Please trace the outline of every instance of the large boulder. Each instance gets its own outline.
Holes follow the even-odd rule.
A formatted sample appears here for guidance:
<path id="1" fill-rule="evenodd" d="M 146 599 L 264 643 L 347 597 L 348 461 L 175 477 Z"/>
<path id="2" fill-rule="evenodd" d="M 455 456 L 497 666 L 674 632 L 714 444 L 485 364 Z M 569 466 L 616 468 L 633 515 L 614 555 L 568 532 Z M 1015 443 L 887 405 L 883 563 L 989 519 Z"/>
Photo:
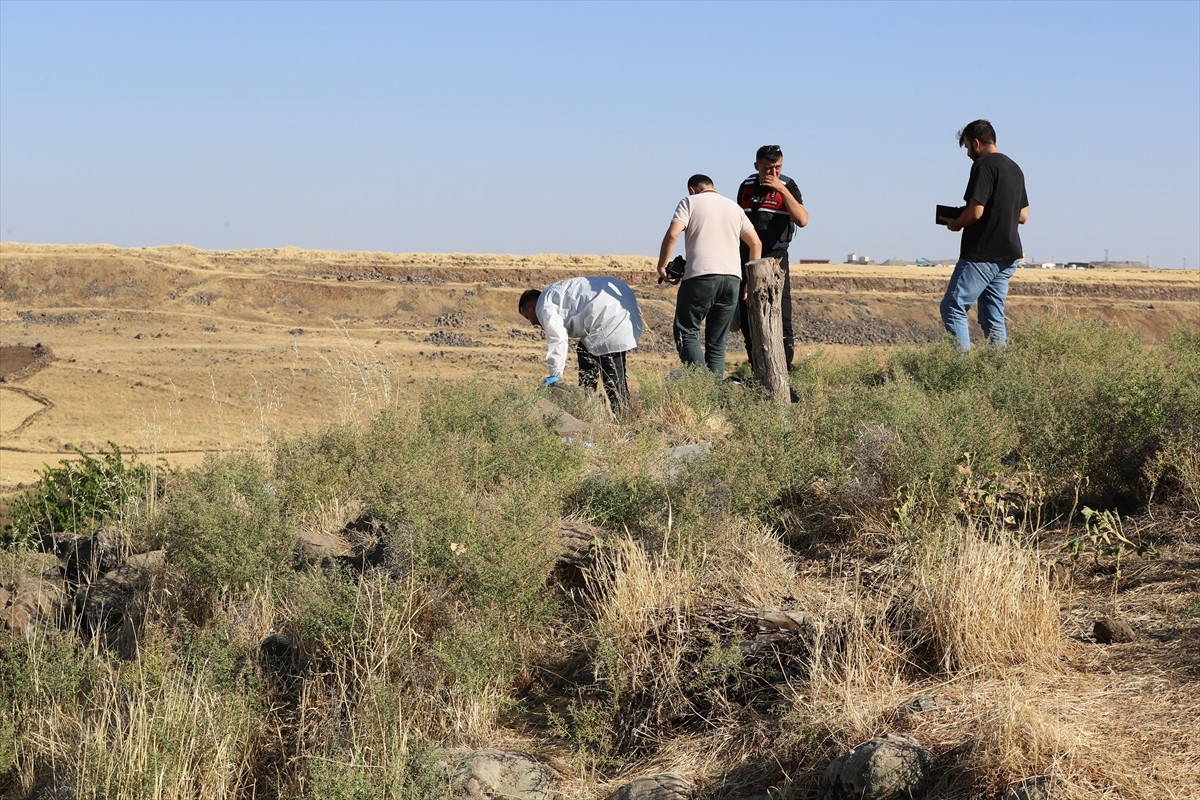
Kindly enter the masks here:
<path id="1" fill-rule="evenodd" d="M 474 750 L 446 749 L 436 753 L 438 766 L 448 775 L 451 796 L 457 800 L 549 800 L 552 796 L 552 775 L 543 764 L 527 754 L 514 751 L 487 749 Z"/>
<path id="2" fill-rule="evenodd" d="M 928 783 L 931 760 L 927 751 L 910 735 L 890 733 L 868 741 L 833 759 L 824 773 L 823 782 L 828 800 L 914 800 L 923 797 Z"/>

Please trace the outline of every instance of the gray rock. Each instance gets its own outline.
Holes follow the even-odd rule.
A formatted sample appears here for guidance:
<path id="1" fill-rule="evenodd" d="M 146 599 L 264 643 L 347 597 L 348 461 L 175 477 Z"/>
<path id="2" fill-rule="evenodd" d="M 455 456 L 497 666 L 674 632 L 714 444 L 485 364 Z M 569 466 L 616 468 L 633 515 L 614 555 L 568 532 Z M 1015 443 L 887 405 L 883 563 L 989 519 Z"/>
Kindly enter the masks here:
<path id="1" fill-rule="evenodd" d="M 1124 620 L 1115 618 L 1104 618 L 1094 622 L 1093 635 L 1097 641 L 1105 644 L 1130 642 L 1134 640 L 1135 634 L 1131 625 Z"/>
<path id="2" fill-rule="evenodd" d="M 9 633 L 19 636 L 27 635 L 36 625 L 56 625 L 65 604 L 65 590 L 61 582 L 44 575 L 37 576 L 23 576 L 16 583 L 6 587 L 0 587 L 0 623 Z"/>
<path id="3" fill-rule="evenodd" d="M 685 466 L 690 463 L 703 461 L 713 451 L 713 445 L 710 440 L 697 443 L 677 446 L 671 451 L 670 460 L 666 473 L 667 479 L 672 479 L 682 472 Z"/>
<path id="4" fill-rule="evenodd" d="M 165 553 L 161 550 L 132 555 L 122 564 L 81 590 L 75 597 L 75 607 L 80 619 L 90 630 L 95 631 L 123 624 L 137 624 L 153 579 L 162 574 L 165 564 Z"/>
<path id="5" fill-rule="evenodd" d="M 552 795 L 552 776 L 544 765 L 529 755 L 520 752 L 489 749 L 473 750 L 448 749 L 437 752 L 437 763 L 445 772 L 449 780 L 451 795 L 456 800 L 548 800 Z"/>
<path id="6" fill-rule="evenodd" d="M 610 796 L 607 800 L 689 800 L 693 797 L 691 784 L 679 775 L 667 773 L 638 777 L 623 786 Z"/>
<path id="7" fill-rule="evenodd" d="M 118 529 L 102 527 L 89 536 L 55 535 L 44 539 L 43 548 L 56 554 L 62 560 L 64 576 L 73 584 L 87 583 L 117 567 L 125 550 L 124 537 Z"/>
<path id="8" fill-rule="evenodd" d="M 570 436 L 574 437 L 591 435 L 596 427 L 573 416 L 562 408 L 545 398 L 538 398 L 534 405 L 533 414 L 535 418 L 547 420 L 555 422 L 557 434 L 564 437 Z"/>
<path id="9" fill-rule="evenodd" d="M 1053 781 L 1049 776 L 1039 776 L 1026 779 L 1016 786 L 1010 788 L 1004 796 L 1004 800 L 1051 800 Z"/>
<path id="10" fill-rule="evenodd" d="M 937 708 L 937 702 L 935 697 L 931 695 L 918 695 L 907 705 L 907 711 L 911 714 L 919 714 L 929 712 Z"/>
<path id="11" fill-rule="evenodd" d="M 351 552 L 350 544 L 343 538 L 336 534 L 307 530 L 300 530 L 297 534 L 298 555 L 302 563 L 311 564 L 318 564 L 341 557 L 349 556 Z"/>
<path id="12" fill-rule="evenodd" d="M 908 800 L 923 797 L 929 779 L 930 757 L 926 750 L 910 735 L 890 733 L 868 741 L 833 759 L 824 773 L 823 782 L 828 800 Z"/>

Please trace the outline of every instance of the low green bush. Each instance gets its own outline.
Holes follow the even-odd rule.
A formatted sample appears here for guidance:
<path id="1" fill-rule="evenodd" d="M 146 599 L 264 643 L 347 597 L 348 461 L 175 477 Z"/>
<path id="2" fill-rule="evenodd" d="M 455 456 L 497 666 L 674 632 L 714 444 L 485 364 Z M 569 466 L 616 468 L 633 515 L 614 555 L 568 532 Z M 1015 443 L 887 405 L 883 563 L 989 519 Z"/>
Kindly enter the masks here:
<path id="1" fill-rule="evenodd" d="M 26 736 L 29 717 L 34 710 L 57 706 L 72 707 L 87 693 L 97 675 L 94 660 L 72 631 L 40 630 L 29 636 L 5 636 L 0 645 L 0 786 L 15 767 Z"/>
<path id="2" fill-rule="evenodd" d="M 201 606 L 225 591 L 236 597 L 248 595 L 252 589 L 290 566 L 294 536 L 285 526 L 281 517 L 277 486 L 271 471 L 261 459 L 251 454 L 235 454 L 207 459 L 199 468 L 185 474 L 179 484 L 163 499 L 161 535 L 170 568 L 180 575 L 187 599 Z"/>
<path id="3" fill-rule="evenodd" d="M 101 449 L 95 457 L 76 448 L 79 459 L 62 459 L 57 467 L 47 467 L 40 472 L 36 486 L 17 495 L 9 504 L 10 521 L 0 533 L 0 541 L 5 544 L 38 542 L 43 536 L 61 533 L 89 533 L 90 529 L 115 517 L 130 500 L 144 496 L 156 478 L 154 468 L 139 461 L 136 451 L 129 448 L 124 449 L 110 442 L 107 449 Z"/>
<path id="4" fill-rule="evenodd" d="M 1195 409 L 1185 409 L 1175 398 L 1182 399 L 1172 374 L 1175 370 L 1170 350 L 1150 346 L 1133 332 L 1096 323 L 1049 318 L 1028 322 L 1015 334 L 1003 368 L 990 391 L 993 406 L 1013 419 L 1020 441 L 1012 460 L 1015 466 L 1025 465 L 1058 484 L 1063 499 L 1073 496 L 1076 485 L 1081 487 L 1082 501 L 1096 506 L 1131 502 L 1145 497 L 1142 473 L 1175 424 L 1182 424 L 1184 415 L 1195 418 Z"/>

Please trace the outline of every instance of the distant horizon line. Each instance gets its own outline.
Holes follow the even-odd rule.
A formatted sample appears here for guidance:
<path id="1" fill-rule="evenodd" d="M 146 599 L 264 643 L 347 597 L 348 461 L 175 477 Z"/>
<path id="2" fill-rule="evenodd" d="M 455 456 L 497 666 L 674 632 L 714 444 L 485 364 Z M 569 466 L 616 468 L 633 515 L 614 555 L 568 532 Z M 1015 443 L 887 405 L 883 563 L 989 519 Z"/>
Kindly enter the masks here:
<path id="1" fill-rule="evenodd" d="M 70 243 L 50 242 L 28 242 L 9 240 L 0 242 L 0 248 L 11 246 L 46 247 L 102 247 L 123 250 L 140 250 L 182 248 L 213 252 L 242 252 L 281 251 L 347 253 L 376 253 L 394 255 L 456 255 L 530 257 L 551 255 L 556 256 L 606 258 L 639 258 L 654 261 L 657 256 L 641 254 L 557 252 L 547 251 L 532 253 L 469 251 L 449 251 L 338 249 L 291 245 L 223 248 L 207 247 L 184 243 L 149 245 L 119 245 L 103 242 Z M 792 263 L 827 263 L 831 265 L 861 266 L 951 266 L 957 262 L 957 257 L 933 259 L 923 257 L 875 259 L 865 256 L 871 260 L 860 262 L 855 261 L 798 257 L 791 258 Z M 1138 260 L 1043 261 L 1023 259 L 1018 263 L 1028 267 L 1039 267 L 1043 264 L 1062 266 L 1069 264 L 1087 264 L 1093 267 L 1158 269 L 1165 270 L 1200 269 L 1200 262 L 1189 268 L 1186 264 L 1179 266 L 1161 266 Z"/>

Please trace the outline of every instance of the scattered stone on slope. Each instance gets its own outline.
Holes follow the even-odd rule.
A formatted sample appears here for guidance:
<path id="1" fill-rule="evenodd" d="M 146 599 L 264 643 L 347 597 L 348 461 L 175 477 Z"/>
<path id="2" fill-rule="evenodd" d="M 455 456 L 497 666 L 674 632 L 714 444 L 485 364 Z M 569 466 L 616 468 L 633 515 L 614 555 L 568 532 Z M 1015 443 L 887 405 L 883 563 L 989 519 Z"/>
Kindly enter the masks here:
<path id="1" fill-rule="evenodd" d="M 476 347 L 483 346 L 483 343 L 469 338 L 465 334 L 455 331 L 443 331 L 439 330 L 427 335 L 423 341 L 437 346 L 454 347 Z"/>
<path id="2" fill-rule="evenodd" d="M 668 480 L 675 478 L 685 470 L 689 464 L 702 464 L 712 452 L 714 446 L 710 440 L 697 443 L 681 445 L 673 448 L 670 454 L 670 460 L 666 470 L 666 476 Z"/>
<path id="3" fill-rule="evenodd" d="M 922 694 L 915 697 L 901 709 L 900 717 L 929 713 L 937 708 L 938 704 L 934 696 Z"/>
<path id="4" fill-rule="evenodd" d="M 922 797 L 928 782 L 931 761 L 928 753 L 911 735 L 890 733 L 866 742 L 833 759 L 824 773 L 823 782 L 828 800 L 908 800 Z"/>
<path id="5" fill-rule="evenodd" d="M 318 566 L 325 567 L 331 565 L 338 559 L 350 555 L 351 549 L 349 543 L 339 535 L 323 532 L 308 530 L 300 530 L 297 534 L 297 559 L 302 566 Z"/>
<path id="6" fill-rule="evenodd" d="M 545 397 L 539 397 L 533 406 L 532 416 L 537 419 L 555 421 L 558 435 L 566 437 L 590 434 L 596 429 L 594 425 L 578 419 Z"/>
<path id="7" fill-rule="evenodd" d="M 520 752 L 490 749 L 470 750 L 447 749 L 436 752 L 437 763 L 449 780 L 450 797 L 456 800 L 549 800 L 552 795 L 553 779 L 548 769 L 540 762 L 528 755 Z"/>
<path id="8" fill-rule="evenodd" d="M 690 800 L 693 796 L 691 784 L 679 775 L 667 773 L 638 777 L 626 784 L 609 796 L 608 800 Z"/>

